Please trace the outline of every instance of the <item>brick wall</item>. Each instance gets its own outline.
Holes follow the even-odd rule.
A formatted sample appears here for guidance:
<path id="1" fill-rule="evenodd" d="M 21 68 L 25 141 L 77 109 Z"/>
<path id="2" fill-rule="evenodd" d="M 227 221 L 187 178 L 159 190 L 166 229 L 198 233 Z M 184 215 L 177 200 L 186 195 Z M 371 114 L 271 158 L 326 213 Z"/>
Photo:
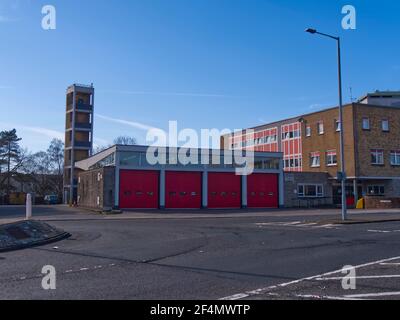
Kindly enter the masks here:
<path id="1" fill-rule="evenodd" d="M 304 116 L 304 120 L 302 133 L 303 139 L 303 171 L 312 172 L 326 172 L 332 177 L 336 176 L 341 167 L 340 156 L 340 132 L 336 131 L 336 120 L 339 120 L 339 112 L 338 108 L 334 108 Z M 348 176 L 355 176 L 355 167 L 354 152 L 355 148 L 354 139 L 353 114 L 353 106 L 350 105 L 345 106 L 343 111 L 344 117 L 344 136 L 345 152 L 346 172 Z M 337 156 L 337 166 L 328 166 L 326 159 L 326 152 L 336 150 Z M 311 166 L 310 154 L 314 152 L 320 152 L 321 157 L 320 162 L 320 167 L 315 168 Z M 318 134 L 317 126 L 319 122 L 322 122 L 324 126 L 324 134 Z M 311 126 L 311 137 L 306 137 L 306 127 Z"/>
<path id="2" fill-rule="evenodd" d="M 375 177 L 385 177 L 400 176 L 400 166 L 392 166 L 390 163 L 390 154 L 391 150 L 400 150 L 400 108 L 380 107 L 373 107 L 360 104 L 355 104 L 355 118 L 356 128 L 355 133 L 358 143 L 356 147 L 356 153 L 358 165 L 358 176 Z M 371 165 L 371 149 L 383 149 L 384 153 L 384 165 Z M 362 125 L 362 121 L 365 116 L 370 120 L 370 130 L 363 130 Z M 385 133 L 382 129 L 382 120 L 389 120 L 390 131 Z"/>

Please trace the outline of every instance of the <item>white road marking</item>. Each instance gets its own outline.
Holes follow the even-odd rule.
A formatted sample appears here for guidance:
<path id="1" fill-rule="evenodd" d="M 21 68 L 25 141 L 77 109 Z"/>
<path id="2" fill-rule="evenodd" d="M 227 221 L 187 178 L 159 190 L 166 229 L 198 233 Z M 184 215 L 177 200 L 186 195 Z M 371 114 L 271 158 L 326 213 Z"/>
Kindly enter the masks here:
<path id="1" fill-rule="evenodd" d="M 303 227 L 314 226 L 318 224 L 316 223 L 308 223 L 304 224 L 296 225 L 296 227 Z"/>
<path id="2" fill-rule="evenodd" d="M 368 230 L 368 232 L 377 233 L 396 233 L 400 232 L 400 230 Z"/>
<path id="3" fill-rule="evenodd" d="M 400 292 L 384 292 L 380 293 L 375 293 L 363 294 L 347 295 L 343 297 L 350 298 L 367 298 L 380 297 L 395 296 L 399 296 L 400 294 Z"/>
<path id="4" fill-rule="evenodd" d="M 267 292 L 277 288 L 281 288 L 300 283 L 306 281 L 315 280 L 315 278 L 322 278 L 342 272 L 342 269 L 322 274 L 309 277 L 303 278 L 289 282 L 267 287 L 254 290 L 222 298 L 219 300 L 238 300 L 255 295 L 261 295 L 267 293 Z M 372 262 L 360 265 L 353 267 L 356 269 L 362 268 L 375 265 L 400 259 L 400 257 L 395 257 Z"/>
<path id="5" fill-rule="evenodd" d="M 321 228 L 330 228 L 337 227 L 335 225 L 331 224 L 325 224 L 327 225 L 322 225 Z"/>
<path id="6" fill-rule="evenodd" d="M 389 278 L 400 278 L 400 275 L 376 275 L 372 276 L 360 276 L 350 277 L 346 277 L 346 279 L 357 279 L 355 280 L 364 279 L 370 279 Z M 320 277 L 322 278 L 317 278 L 314 280 L 318 281 L 322 281 L 339 280 L 343 280 L 343 277 L 328 277 L 324 278 Z"/>
<path id="7" fill-rule="evenodd" d="M 299 294 L 301 295 L 296 295 L 296 297 L 308 299 L 318 299 L 335 300 L 363 300 L 361 299 L 347 297 L 329 296 L 308 295 L 303 295 Z"/>
<path id="8" fill-rule="evenodd" d="M 296 227 L 300 228 L 309 227 L 314 229 L 318 228 L 322 228 L 331 229 L 338 227 L 338 225 L 328 224 L 322 225 L 318 225 L 318 223 L 310 223 L 298 221 L 294 221 L 296 222 L 278 222 L 260 223 L 256 223 L 256 225 L 260 227 L 267 226 L 275 226 L 284 227 L 282 226 L 291 227 Z"/>
<path id="9" fill-rule="evenodd" d="M 301 221 L 298 221 L 294 222 L 286 223 L 285 225 L 289 226 L 294 225 L 298 225 L 302 223 Z"/>
<path id="10" fill-rule="evenodd" d="M 382 263 L 379 265 L 386 266 L 400 266 L 400 263 Z"/>

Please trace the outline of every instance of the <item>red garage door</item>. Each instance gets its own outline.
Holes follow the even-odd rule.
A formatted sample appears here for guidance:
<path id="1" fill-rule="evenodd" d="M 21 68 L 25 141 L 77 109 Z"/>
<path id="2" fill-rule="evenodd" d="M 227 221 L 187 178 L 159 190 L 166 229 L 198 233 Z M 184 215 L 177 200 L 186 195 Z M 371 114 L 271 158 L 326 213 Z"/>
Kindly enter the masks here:
<path id="1" fill-rule="evenodd" d="M 159 205 L 159 171 L 144 171 L 124 170 L 120 170 L 120 193 L 119 198 L 120 204 L 120 208 L 125 209 L 135 209 L 137 208 L 142 209 L 156 209 Z"/>
<path id="2" fill-rule="evenodd" d="M 253 174 L 248 177 L 248 186 L 247 184 L 248 192 L 248 208 L 278 208 L 278 174 Z"/>
<path id="3" fill-rule="evenodd" d="M 197 209 L 201 208 L 201 196 L 202 176 L 201 172 L 174 172 L 170 171 L 166 173 L 166 208 L 173 209 L 182 208 L 193 209 Z"/>
<path id="4" fill-rule="evenodd" d="M 241 176 L 236 175 L 233 173 L 208 173 L 208 208 L 241 208 Z"/>

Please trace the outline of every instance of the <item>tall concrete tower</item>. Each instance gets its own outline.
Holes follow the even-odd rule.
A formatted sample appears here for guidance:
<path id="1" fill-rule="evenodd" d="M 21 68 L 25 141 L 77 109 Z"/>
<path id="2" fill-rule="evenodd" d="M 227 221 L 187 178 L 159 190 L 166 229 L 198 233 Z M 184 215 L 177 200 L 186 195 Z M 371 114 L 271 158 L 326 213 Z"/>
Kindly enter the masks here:
<path id="1" fill-rule="evenodd" d="M 75 162 L 88 158 L 92 155 L 93 145 L 94 95 L 94 89 L 93 85 L 88 86 L 79 84 L 74 84 L 67 88 L 66 97 L 66 118 L 64 168 L 64 203 L 74 204 L 77 198 L 77 180 L 78 170 L 75 166 Z"/>

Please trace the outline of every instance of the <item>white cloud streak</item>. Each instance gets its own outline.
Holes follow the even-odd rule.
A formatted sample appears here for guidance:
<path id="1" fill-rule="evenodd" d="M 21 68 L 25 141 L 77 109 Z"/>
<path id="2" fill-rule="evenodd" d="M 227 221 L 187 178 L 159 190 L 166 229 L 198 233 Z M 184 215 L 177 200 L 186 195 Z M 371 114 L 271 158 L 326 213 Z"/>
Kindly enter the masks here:
<path id="1" fill-rule="evenodd" d="M 12 129 L 14 128 L 18 131 L 26 131 L 28 132 L 37 134 L 51 138 L 55 138 L 59 139 L 64 140 L 64 133 L 59 131 L 41 127 L 13 124 L 0 122 L 0 126 L 4 127 L 8 129 Z"/>
<path id="2" fill-rule="evenodd" d="M 19 20 L 8 17 L 0 15 L 0 23 L 4 23 L 15 22 Z"/>
<path id="3" fill-rule="evenodd" d="M 137 129 L 146 131 L 154 129 L 158 129 L 154 127 L 149 125 L 138 122 L 131 121 L 120 119 L 110 117 L 99 114 L 94 115 L 100 119 L 112 122 L 129 126 L 134 128 Z"/>

